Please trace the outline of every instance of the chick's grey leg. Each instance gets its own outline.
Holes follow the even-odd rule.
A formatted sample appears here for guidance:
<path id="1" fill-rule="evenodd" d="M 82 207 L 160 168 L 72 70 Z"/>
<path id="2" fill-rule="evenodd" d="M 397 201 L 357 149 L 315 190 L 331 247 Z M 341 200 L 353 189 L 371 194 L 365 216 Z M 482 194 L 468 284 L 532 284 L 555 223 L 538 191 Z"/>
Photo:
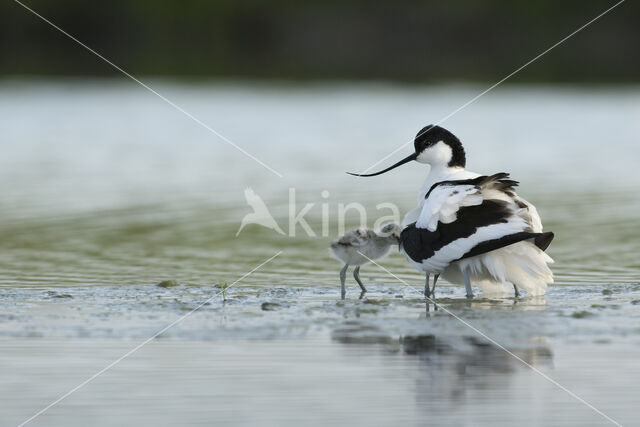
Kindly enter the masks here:
<path id="1" fill-rule="evenodd" d="M 341 297 L 343 300 L 345 299 L 346 291 L 345 287 L 346 273 L 347 270 L 349 265 L 345 263 L 345 265 L 340 272 L 341 288 Z"/>
<path id="2" fill-rule="evenodd" d="M 516 285 L 517 284 L 513 284 L 514 289 L 515 293 L 515 297 L 518 298 L 520 297 L 520 294 L 518 289 Z"/>
<path id="3" fill-rule="evenodd" d="M 355 279 L 361 288 L 362 292 L 367 292 L 366 288 L 365 287 L 360 279 L 359 275 L 360 265 L 356 266 L 353 272 L 353 275 Z"/>
<path id="4" fill-rule="evenodd" d="M 467 271 L 465 270 L 464 269 L 463 273 L 465 285 L 467 299 L 468 298 L 470 299 L 473 298 L 473 295 L 470 282 L 469 276 Z"/>

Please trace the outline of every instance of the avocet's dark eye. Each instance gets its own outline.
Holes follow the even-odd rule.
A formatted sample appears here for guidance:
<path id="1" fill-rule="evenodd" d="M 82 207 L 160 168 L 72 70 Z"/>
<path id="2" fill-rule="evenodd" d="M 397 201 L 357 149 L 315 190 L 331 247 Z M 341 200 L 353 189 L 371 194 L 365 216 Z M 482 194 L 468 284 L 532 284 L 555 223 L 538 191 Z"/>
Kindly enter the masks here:
<path id="1" fill-rule="evenodd" d="M 434 145 L 435 143 L 436 142 L 431 139 L 427 139 L 425 138 L 415 143 L 415 149 L 417 153 L 421 152 L 430 147 Z"/>

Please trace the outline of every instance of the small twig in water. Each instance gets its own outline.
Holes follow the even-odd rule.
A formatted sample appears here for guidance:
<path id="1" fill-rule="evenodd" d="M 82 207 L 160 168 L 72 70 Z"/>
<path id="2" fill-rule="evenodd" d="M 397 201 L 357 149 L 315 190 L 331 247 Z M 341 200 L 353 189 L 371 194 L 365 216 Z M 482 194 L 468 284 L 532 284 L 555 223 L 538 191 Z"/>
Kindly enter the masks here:
<path id="1" fill-rule="evenodd" d="M 226 282 L 220 282 L 218 286 L 221 289 L 223 298 L 223 302 L 226 302 L 226 292 L 227 290 L 230 286 L 230 284 Z"/>

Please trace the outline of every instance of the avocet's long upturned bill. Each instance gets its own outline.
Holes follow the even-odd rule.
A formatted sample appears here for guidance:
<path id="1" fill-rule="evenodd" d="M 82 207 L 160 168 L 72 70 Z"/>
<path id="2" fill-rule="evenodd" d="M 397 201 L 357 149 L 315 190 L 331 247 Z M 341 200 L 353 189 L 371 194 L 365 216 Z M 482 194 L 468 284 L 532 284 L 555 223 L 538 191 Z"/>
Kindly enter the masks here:
<path id="1" fill-rule="evenodd" d="M 488 176 L 467 171 L 465 152 L 459 139 L 443 127 L 428 125 L 418 133 L 414 142 L 415 152 L 394 165 L 377 173 L 355 176 L 373 176 L 384 173 L 412 160 L 432 166 L 418 194 L 418 206 L 405 216 L 400 241 L 401 248 L 411 263 L 420 271 L 426 273 L 425 295 L 429 296 L 429 274 L 441 275 L 452 283 L 465 283 L 467 297 L 472 298 L 471 281 L 487 292 L 501 291 L 511 283 L 518 297 L 518 286 L 524 289 L 531 295 L 543 295 L 549 283 L 553 283 L 552 273 L 547 264 L 554 261 L 544 252 L 555 236 L 550 232 L 543 232 L 541 220 L 535 207 L 517 195 L 514 189 L 519 183 L 510 179 L 508 173 L 499 173 Z"/>
<path id="2" fill-rule="evenodd" d="M 353 273 L 355 279 L 361 288 L 362 292 L 366 292 L 366 288 L 361 281 L 359 275 L 360 266 L 369 262 L 380 258 L 388 254 L 391 246 L 399 244 L 400 233 L 401 229 L 397 224 L 391 223 L 383 226 L 377 234 L 373 229 L 362 228 L 351 230 L 347 232 L 337 240 L 331 244 L 329 249 L 331 254 L 337 259 L 345 263 L 344 268 L 340 271 L 341 287 L 341 296 L 344 300 L 346 292 L 345 288 L 346 272 L 350 265 L 355 266 Z"/>

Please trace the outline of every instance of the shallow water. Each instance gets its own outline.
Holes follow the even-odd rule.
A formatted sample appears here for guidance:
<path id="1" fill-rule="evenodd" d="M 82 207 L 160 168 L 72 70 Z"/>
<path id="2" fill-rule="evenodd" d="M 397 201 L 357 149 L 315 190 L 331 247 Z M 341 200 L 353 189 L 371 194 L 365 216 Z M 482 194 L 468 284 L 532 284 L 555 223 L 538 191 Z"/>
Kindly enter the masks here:
<path id="1" fill-rule="evenodd" d="M 544 298 L 464 300 L 462 287 L 439 284 L 438 309 L 420 298 L 422 278 L 395 252 L 381 263 L 410 287 L 373 265 L 363 267 L 361 274 L 370 291 L 361 299 L 352 280 L 345 303 L 339 301 L 338 265 L 325 248 L 336 235 L 338 203 L 360 202 L 366 206 L 370 221 L 389 213 L 375 208 L 378 203 L 393 202 L 404 212 L 412 207 L 425 168 L 416 164 L 375 179 L 355 179 L 342 172 L 363 170 L 411 138 L 426 122 L 435 122 L 483 89 L 463 86 L 429 88 L 374 85 L 263 86 L 245 83 L 181 85 L 155 81 L 153 87 L 284 175 L 280 179 L 139 87 L 115 82 L 58 82 L 6 81 L 0 85 L 0 119 L 3 154 L 0 158 L 0 359 L 0 425 L 17 425 L 152 335 L 207 301 L 200 309 L 32 422 L 36 425 L 209 424 L 286 424 L 338 422 L 360 424 L 422 423 L 479 425 L 608 424 L 607 419 L 525 365 L 525 361 L 621 424 L 633 424 L 640 371 L 635 362 L 640 351 L 639 212 L 640 197 L 638 177 L 640 90 L 635 88 L 508 87 L 494 91 L 443 123 L 466 143 L 469 168 L 480 172 L 507 171 L 522 182 L 520 193 L 538 206 L 546 227 L 557 235 L 550 249 L 556 281 Z M 236 237 L 242 216 L 250 212 L 242 192 L 249 185 L 261 196 L 282 228 L 287 231 L 289 188 L 295 188 L 298 212 L 307 203 L 315 203 L 307 217 L 315 238 L 298 225 L 295 238 L 250 224 Z M 235 281 L 280 250 L 282 254 L 226 291 L 224 302 L 220 287 Z M 329 235 L 322 236 L 322 203 L 329 209 Z M 378 168 L 411 153 L 410 144 Z M 483 337 L 478 330 L 523 359 L 519 360 Z M 175 280 L 179 286 L 157 287 L 162 280 Z"/>

